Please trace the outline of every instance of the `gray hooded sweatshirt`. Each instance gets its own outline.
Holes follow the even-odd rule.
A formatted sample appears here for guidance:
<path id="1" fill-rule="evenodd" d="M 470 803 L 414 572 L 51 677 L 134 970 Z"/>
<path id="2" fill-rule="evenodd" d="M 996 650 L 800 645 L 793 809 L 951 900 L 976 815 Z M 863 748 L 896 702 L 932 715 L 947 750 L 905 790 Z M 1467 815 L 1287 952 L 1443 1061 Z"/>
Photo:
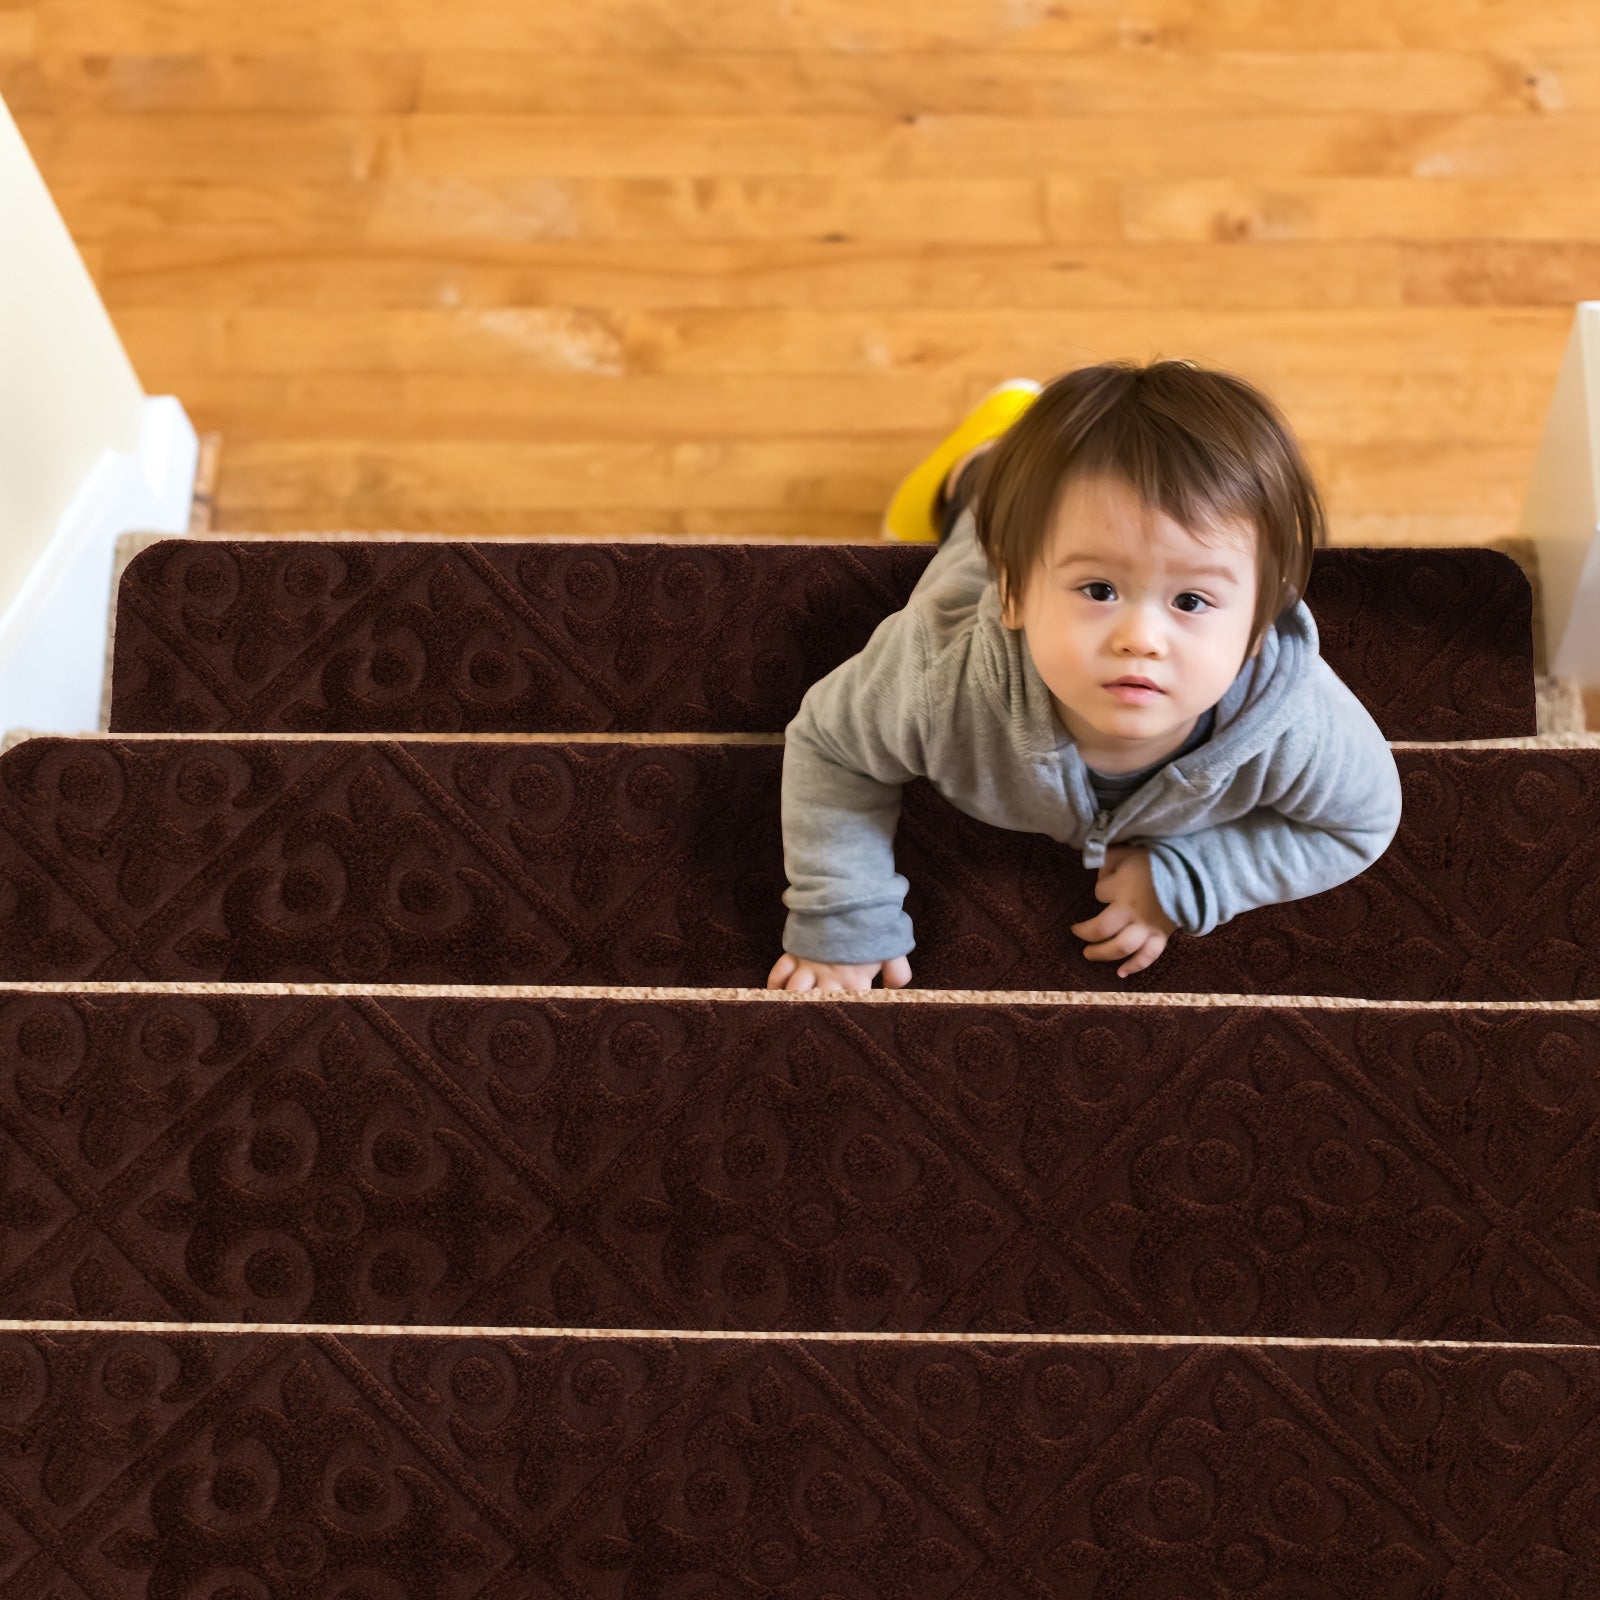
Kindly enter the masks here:
<path id="1" fill-rule="evenodd" d="M 895 871 L 893 847 L 905 782 L 923 776 L 957 810 L 999 827 L 1044 835 L 1080 851 L 1084 868 L 1099 868 L 1111 843 L 1147 846 L 1156 897 L 1181 931 L 1200 936 L 1248 909 L 1316 895 L 1357 876 L 1381 856 L 1397 833 L 1402 786 L 1393 753 L 1370 713 L 1320 656 L 1316 623 L 1302 600 L 1279 618 L 1215 707 L 1210 737 L 1161 763 L 1131 794 L 1105 810 L 1076 744 L 1060 723 L 1021 631 L 1007 629 L 969 509 L 928 565 L 903 609 L 884 618 L 861 651 L 810 686 L 785 734 L 781 797 L 787 916 L 782 948 L 797 956 L 835 964 L 886 961 L 914 949 L 911 921 L 902 907 L 909 880 Z"/>

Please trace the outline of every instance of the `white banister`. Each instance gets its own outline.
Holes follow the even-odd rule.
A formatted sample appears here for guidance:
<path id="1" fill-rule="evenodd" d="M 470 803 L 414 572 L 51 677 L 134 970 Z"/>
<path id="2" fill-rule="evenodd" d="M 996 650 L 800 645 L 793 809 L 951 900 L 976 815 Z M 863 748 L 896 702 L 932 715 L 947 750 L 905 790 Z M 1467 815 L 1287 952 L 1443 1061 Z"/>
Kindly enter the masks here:
<path id="1" fill-rule="evenodd" d="M 1518 531 L 1533 542 L 1537 553 L 1549 674 L 1600 688 L 1600 301 L 1579 302 L 1531 476 Z"/>
<path id="2" fill-rule="evenodd" d="M 0 727 L 83 733 L 98 726 L 112 557 L 116 535 L 134 529 L 176 534 L 187 532 L 198 452 L 195 432 L 175 397 L 146 397 L 78 251 L 6 106 L 0 100 Z"/>

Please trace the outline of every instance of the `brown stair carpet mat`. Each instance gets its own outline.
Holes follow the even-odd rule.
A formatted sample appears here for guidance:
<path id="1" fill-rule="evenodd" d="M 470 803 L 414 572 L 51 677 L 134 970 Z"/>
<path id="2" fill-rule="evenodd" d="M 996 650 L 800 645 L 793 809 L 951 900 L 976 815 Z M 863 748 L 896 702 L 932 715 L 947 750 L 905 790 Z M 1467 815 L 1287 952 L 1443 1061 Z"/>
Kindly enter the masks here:
<path id="1" fill-rule="evenodd" d="M 779 810 L 782 743 L 115 737 L 29 739 L 0 757 L 0 979 L 670 984 L 762 987 L 781 950 L 784 878 Z M 1600 993 L 1600 748 L 1415 748 L 1397 750 L 1405 797 L 1401 828 L 1385 856 L 1353 881 L 1305 900 L 1247 911 L 1198 939 L 1178 934 L 1151 968 L 1119 980 L 1114 962 L 1088 960 L 1070 926 L 1098 912 L 1093 875 L 1066 844 L 981 823 L 954 809 L 923 779 L 907 785 L 896 849 L 916 933 L 913 978 L 923 988 L 1155 990 L 1348 995 L 1376 999 L 1585 999 Z"/>
<path id="2" fill-rule="evenodd" d="M 1396 744 L 1406 812 L 1390 851 L 1357 880 L 1302 902 L 1250 911 L 1122 981 L 1069 931 L 1101 908 L 1073 849 L 966 818 L 922 781 L 907 786 L 896 851 L 917 933 L 913 990 L 843 997 L 764 991 L 782 936 L 781 733 L 806 691 L 905 603 L 936 547 L 754 541 L 164 540 L 133 558 L 118 594 L 109 738 L 28 740 L 0 756 L 0 1211 L 0 1596 L 5 1600 L 1172 1600 L 1600 1600 L 1600 743 L 1510 747 L 1536 730 L 1532 589 L 1512 557 L 1490 549 L 1318 551 L 1307 598 L 1326 658 Z"/>
<path id="3" fill-rule="evenodd" d="M 0 992 L 0 1316 L 141 1321 L 758 1330 L 1252 1335 L 1600 1343 L 1600 1007 L 1147 1004 L 928 998 L 693 997 L 211 993 Z"/>
<path id="4" fill-rule="evenodd" d="M 777 732 L 791 720 L 807 687 L 862 647 L 882 618 L 903 607 L 935 547 L 897 544 L 717 544 L 664 541 L 163 541 L 137 555 L 123 576 L 117 608 L 110 728 L 115 731 Z M 1536 729 L 1531 586 L 1518 563 L 1497 550 L 1342 547 L 1317 550 L 1307 596 L 1324 656 L 1394 741 L 1530 736 Z"/>
<path id="5" fill-rule="evenodd" d="M 546 1336 L 496 1332 L 470 1337 L 315 1332 L 158 1334 L 114 1329 L 0 1333 L 0 1586 L 9 1600 L 275 1600 L 318 1595 L 353 1600 L 654 1600 L 770 1596 L 809 1600 L 1070 1600 L 1074 1597 L 1333 1596 L 1375 1600 L 1590 1600 L 1600 1568 L 1600 1353 L 1593 1350 L 1169 1344 L 1036 1344 Z"/>

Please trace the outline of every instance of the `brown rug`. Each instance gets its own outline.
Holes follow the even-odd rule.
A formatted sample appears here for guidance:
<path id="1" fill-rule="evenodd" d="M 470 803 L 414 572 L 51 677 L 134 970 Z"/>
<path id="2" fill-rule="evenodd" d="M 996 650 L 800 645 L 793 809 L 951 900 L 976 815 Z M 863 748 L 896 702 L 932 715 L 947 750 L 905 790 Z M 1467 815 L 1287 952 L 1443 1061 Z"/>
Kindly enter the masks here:
<path id="1" fill-rule="evenodd" d="M 844 998 L 763 991 L 783 930 L 779 735 L 804 693 L 907 598 L 934 547 L 680 541 L 307 541 L 165 540 L 133 558 L 120 592 L 109 739 L 31 739 L 0 756 L 0 1134 L 0 1452 L 0 1600 L 1358 1600 L 1600 1600 L 1600 744 L 1429 748 L 1404 741 L 1515 740 L 1535 732 L 1533 595 L 1518 563 L 1495 550 L 1319 551 L 1308 596 L 1326 657 L 1397 743 L 1406 809 L 1396 843 L 1368 873 L 1324 896 L 1249 912 L 1122 981 L 1068 927 L 1099 908 L 1073 850 L 967 819 L 922 782 L 909 785 L 896 850 L 917 932 L 914 989 Z"/>
<path id="2" fill-rule="evenodd" d="M 199 739 L 33 739 L 0 756 L 0 978 L 763 986 L 781 950 L 783 871 L 779 817 L 780 743 Z M 1600 748 L 1409 749 L 1396 753 L 1406 793 L 1401 829 L 1386 855 L 1353 881 L 1307 900 L 1245 912 L 1201 939 L 1178 934 L 1151 968 L 1118 980 L 1114 962 L 1089 961 L 1069 927 L 1098 911 L 1091 873 L 1068 845 L 980 823 L 952 807 L 923 779 L 907 786 L 896 851 L 918 940 L 911 967 L 920 987 L 1348 995 L 1376 999 L 1571 999 L 1600 997 Z"/>
<path id="3" fill-rule="evenodd" d="M 807 687 L 862 647 L 882 618 L 903 606 L 936 547 L 888 543 L 795 545 L 667 541 L 288 541 L 165 540 L 136 556 L 122 578 L 117 611 L 110 727 L 115 731 L 781 732 Z M 1393 740 L 1445 740 L 1530 735 L 1535 732 L 1530 583 L 1510 555 L 1483 548 L 1421 550 L 1341 547 L 1317 551 L 1306 601 L 1318 625 L 1321 652 Z"/>
<path id="4" fill-rule="evenodd" d="M 775 993 L 746 999 L 249 994 L 214 991 L 122 994 L 0 992 L 0 1304 L 11 1317 L 152 1321 L 849 1331 L 1148 1333 L 1600 1342 L 1600 1007 L 1033 1003 L 892 995 L 820 1002 Z"/>
<path id="5" fill-rule="evenodd" d="M 555 1337 L 58 1333 L 0 1335 L 0 1583 L 9 1597 L 247 1600 L 317 1595 L 352 1600 L 554 1597 L 885 1597 L 889 1600 L 1055 1600 L 1075 1596 L 1555 1597 L 1589 1600 L 1600 1565 L 1594 1468 L 1600 1424 L 1600 1353 L 1570 1350 L 961 1344 Z"/>

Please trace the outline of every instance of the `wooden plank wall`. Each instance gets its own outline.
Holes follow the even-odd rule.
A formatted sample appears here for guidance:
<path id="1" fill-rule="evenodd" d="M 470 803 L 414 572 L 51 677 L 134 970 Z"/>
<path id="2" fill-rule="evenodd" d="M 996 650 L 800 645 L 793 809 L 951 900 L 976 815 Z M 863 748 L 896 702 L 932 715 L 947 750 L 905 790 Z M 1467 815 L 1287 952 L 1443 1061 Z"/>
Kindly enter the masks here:
<path id="1" fill-rule="evenodd" d="M 681 532 L 870 538 L 903 471 L 993 382 L 1116 356 L 1181 355 L 1234 368 L 1270 390 L 1308 445 L 1340 543 L 1478 543 L 1511 532 L 1576 300 L 1600 295 L 1600 15 L 1594 0 L 1284 0 L 917 0 L 273 0 L 0 0 L 0 84 L 150 393 L 177 393 L 199 428 L 224 434 L 215 524 L 220 530 L 436 530 L 460 534 Z"/>

